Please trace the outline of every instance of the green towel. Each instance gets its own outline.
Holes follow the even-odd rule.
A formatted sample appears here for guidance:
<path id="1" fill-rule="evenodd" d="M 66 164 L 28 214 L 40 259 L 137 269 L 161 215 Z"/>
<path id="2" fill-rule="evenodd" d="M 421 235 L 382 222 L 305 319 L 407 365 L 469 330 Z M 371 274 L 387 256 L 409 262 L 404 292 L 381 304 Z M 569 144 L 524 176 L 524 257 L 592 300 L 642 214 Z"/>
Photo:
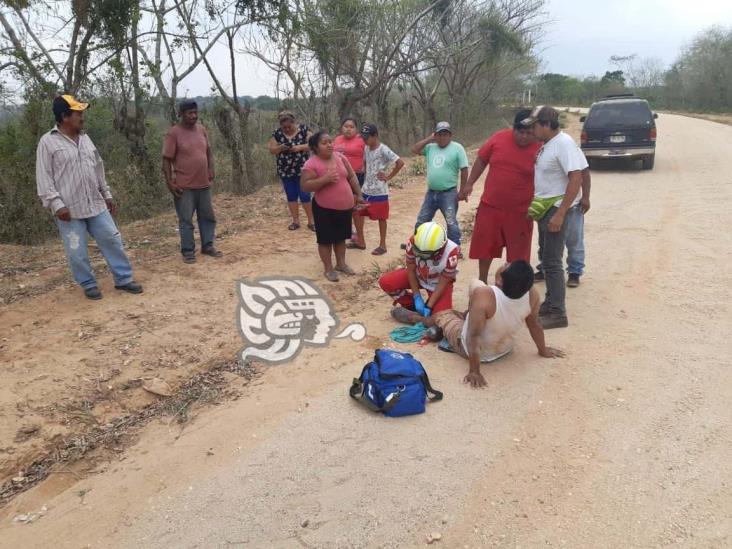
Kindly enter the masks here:
<path id="1" fill-rule="evenodd" d="M 564 197 L 564 194 L 559 196 L 544 198 L 535 196 L 530 204 L 528 212 L 529 216 L 536 221 L 538 221 L 542 219 L 546 213 L 556 202 Z"/>
<path id="2" fill-rule="evenodd" d="M 419 322 L 412 326 L 405 326 L 396 328 L 389 334 L 392 340 L 399 343 L 412 343 L 421 341 L 427 329 L 421 322 Z"/>

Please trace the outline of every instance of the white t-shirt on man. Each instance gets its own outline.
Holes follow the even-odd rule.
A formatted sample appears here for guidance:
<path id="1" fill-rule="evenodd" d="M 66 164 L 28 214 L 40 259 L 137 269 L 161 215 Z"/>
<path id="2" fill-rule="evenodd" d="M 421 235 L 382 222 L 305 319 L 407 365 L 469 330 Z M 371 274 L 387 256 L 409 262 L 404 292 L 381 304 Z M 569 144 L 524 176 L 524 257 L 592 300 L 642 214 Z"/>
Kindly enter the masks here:
<path id="1" fill-rule="evenodd" d="M 362 192 L 367 195 L 372 196 L 383 196 L 389 194 L 389 187 L 387 182 L 379 180 L 377 176 L 379 172 L 385 171 L 388 166 L 399 159 L 399 156 L 395 153 L 385 144 L 381 143 L 376 149 L 371 150 L 367 145 L 364 150 L 364 157 L 366 168 L 364 183 L 362 187 Z"/>
<path id="2" fill-rule="evenodd" d="M 581 150 L 570 136 L 561 130 L 557 135 L 543 145 L 538 152 L 535 169 L 535 196 L 542 198 L 549 198 L 557 196 L 563 196 L 566 192 L 569 181 L 569 172 L 583 170 L 588 167 L 587 161 Z M 577 204 L 581 198 L 581 190 L 572 204 Z M 558 200 L 557 205 L 562 201 Z"/>

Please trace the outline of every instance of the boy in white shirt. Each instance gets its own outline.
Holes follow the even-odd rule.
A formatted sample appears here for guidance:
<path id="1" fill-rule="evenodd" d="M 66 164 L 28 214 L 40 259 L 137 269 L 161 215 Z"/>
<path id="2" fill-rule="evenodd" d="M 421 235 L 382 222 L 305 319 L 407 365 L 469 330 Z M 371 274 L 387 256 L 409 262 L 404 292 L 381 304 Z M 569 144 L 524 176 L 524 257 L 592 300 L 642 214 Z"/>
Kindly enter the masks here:
<path id="1" fill-rule="evenodd" d="M 365 124 L 362 129 L 361 135 L 366 145 L 364 151 L 364 158 L 366 169 L 362 190 L 365 206 L 357 211 L 354 220 L 358 240 L 348 246 L 361 249 L 366 249 L 364 232 L 365 216 L 372 220 L 379 220 L 380 245 L 372 251 L 372 255 L 382 255 L 386 253 L 387 220 L 389 215 L 389 187 L 388 182 L 395 177 L 404 165 L 404 161 L 386 145 L 381 143 L 376 125 L 372 124 Z M 394 164 L 392 170 L 387 175 L 386 170 L 390 164 Z"/>

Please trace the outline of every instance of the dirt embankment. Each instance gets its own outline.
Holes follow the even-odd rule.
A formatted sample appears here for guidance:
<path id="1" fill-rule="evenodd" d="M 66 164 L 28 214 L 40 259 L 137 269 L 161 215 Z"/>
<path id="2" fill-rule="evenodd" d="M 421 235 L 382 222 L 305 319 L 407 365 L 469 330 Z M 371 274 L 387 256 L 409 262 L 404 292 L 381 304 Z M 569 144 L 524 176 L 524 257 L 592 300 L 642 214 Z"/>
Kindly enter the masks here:
<path id="1" fill-rule="evenodd" d="M 239 396 L 260 368 L 256 363 L 236 361 L 240 340 L 232 330 L 235 307 L 234 280 L 271 273 L 302 274 L 318 281 L 321 277 L 314 255 L 313 234 L 305 229 L 290 233 L 281 189 L 273 185 L 244 198 L 227 195 L 215 195 L 219 244 L 226 256 L 218 260 L 201 256 L 195 265 L 182 265 L 178 249 L 177 221 L 173 213 L 121 227 L 137 277 L 146 290 L 140 297 L 115 292 L 102 257 L 92 243 L 89 251 L 105 297 L 100 303 L 86 300 L 70 278 L 62 247 L 55 239 L 39 247 L 0 246 L 3 259 L 0 298 L 4 303 L 0 318 L 5 328 L 0 346 L 5 381 L 0 389 L 0 505 L 46 476 L 62 470 L 76 478 L 136 440 L 137 429 L 155 417 L 170 416 L 177 422 L 193 407 Z M 362 291 L 373 287 L 380 273 L 399 261 L 398 237 L 393 233 L 391 255 L 362 262 L 359 276 L 328 289 L 339 310 L 347 312 Z M 408 165 L 394 182 L 395 201 L 403 197 L 409 208 L 423 190 L 423 176 L 411 176 Z M 153 378 L 162 379 L 178 394 L 165 403 L 142 387 Z M 195 379 L 210 387 L 201 395 Z M 79 457 L 92 458 L 78 464 Z"/>

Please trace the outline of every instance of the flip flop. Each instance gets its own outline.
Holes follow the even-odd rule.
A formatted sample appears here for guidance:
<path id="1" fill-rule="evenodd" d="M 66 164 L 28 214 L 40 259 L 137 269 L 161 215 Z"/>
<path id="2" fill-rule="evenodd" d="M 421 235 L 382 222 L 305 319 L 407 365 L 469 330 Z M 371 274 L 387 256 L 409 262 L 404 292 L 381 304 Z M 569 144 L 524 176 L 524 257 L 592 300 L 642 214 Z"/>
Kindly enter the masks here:
<path id="1" fill-rule="evenodd" d="M 360 245 L 355 242 L 352 241 L 346 244 L 346 249 L 354 249 L 365 250 L 367 246 L 363 245 Z"/>
<path id="2" fill-rule="evenodd" d="M 308 223 L 307 226 L 308 229 L 314 232 L 316 231 L 315 224 L 313 223 Z"/>
<path id="3" fill-rule="evenodd" d="M 371 252 L 371 254 L 376 256 L 386 254 L 387 252 L 388 251 L 384 248 L 380 246 L 376 248 Z"/>
<path id="4" fill-rule="evenodd" d="M 325 278 L 331 282 L 337 282 L 339 281 L 339 277 L 337 272 L 335 271 L 327 271 L 329 272 L 325 272 Z"/>
<path id="5" fill-rule="evenodd" d="M 300 228 L 300 225 L 297 223 L 292 222 L 288 227 L 288 230 L 292 231 L 296 230 Z"/>
<path id="6" fill-rule="evenodd" d="M 335 270 L 349 276 L 353 276 L 357 273 L 350 267 L 346 265 L 342 267 L 335 267 Z"/>
<path id="7" fill-rule="evenodd" d="M 455 352 L 446 338 L 443 338 L 438 345 L 438 349 L 445 352 L 450 353 L 455 353 Z"/>

